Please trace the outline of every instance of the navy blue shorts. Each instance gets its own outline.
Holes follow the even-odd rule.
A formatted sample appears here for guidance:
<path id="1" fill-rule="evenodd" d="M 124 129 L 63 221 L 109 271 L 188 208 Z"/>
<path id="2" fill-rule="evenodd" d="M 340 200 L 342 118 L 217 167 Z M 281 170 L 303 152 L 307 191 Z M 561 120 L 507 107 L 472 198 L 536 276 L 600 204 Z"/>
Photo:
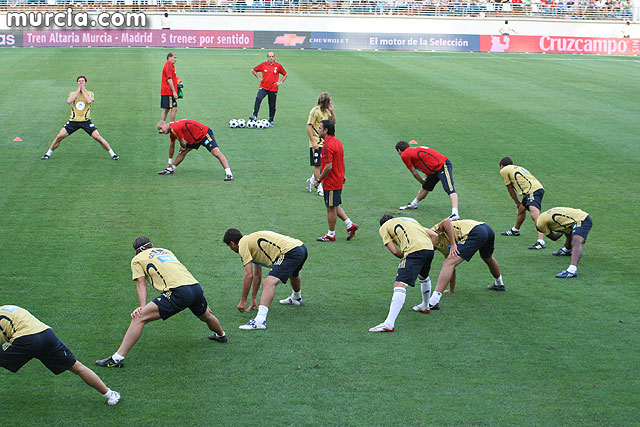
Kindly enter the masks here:
<path id="1" fill-rule="evenodd" d="M 587 216 L 584 220 L 575 224 L 572 230 L 571 235 L 576 235 L 580 236 L 584 238 L 585 242 L 592 226 L 592 220 L 590 216 Z"/>
<path id="2" fill-rule="evenodd" d="M 423 190 L 432 191 L 437 183 L 441 182 L 444 190 L 447 194 L 451 194 L 456 192 L 454 186 L 452 171 L 452 164 L 448 158 L 444 165 L 439 171 L 432 175 L 427 175 L 424 183 L 422 186 Z"/>
<path id="3" fill-rule="evenodd" d="M 79 129 L 83 129 L 87 134 L 91 136 L 93 132 L 97 129 L 90 119 L 86 121 L 68 121 L 64 126 L 64 128 L 67 132 L 70 135 Z"/>
<path id="4" fill-rule="evenodd" d="M 175 107 L 177 107 L 177 102 L 176 98 L 173 97 L 173 95 L 161 95 L 161 108 L 165 109 L 169 109 Z"/>
<path id="5" fill-rule="evenodd" d="M 208 151 L 212 151 L 214 149 L 219 147 L 216 141 L 213 133 L 211 129 L 209 129 L 206 136 L 202 140 L 195 144 L 187 145 L 187 148 L 198 150 L 200 146 L 204 146 Z"/>
<path id="6" fill-rule="evenodd" d="M 320 146 L 318 149 L 314 149 L 310 146 L 310 166 L 316 167 L 317 166 L 321 166 L 321 153 L 322 149 Z"/>
<path id="7" fill-rule="evenodd" d="M 5 350 L 0 350 L 0 365 L 12 372 L 16 372 L 29 361 L 34 358 L 39 360 L 52 372 L 57 375 L 69 369 L 76 363 L 76 359 L 70 350 L 61 342 L 52 329 L 49 328 L 42 332 L 24 336 L 15 339 L 12 344 Z"/>
<path id="8" fill-rule="evenodd" d="M 307 259 L 308 253 L 306 246 L 303 243 L 303 245 L 293 248 L 276 261 L 268 275 L 278 278 L 282 283 L 286 283 L 290 277 L 299 277 L 299 273 Z"/>
<path id="9" fill-rule="evenodd" d="M 328 207 L 336 207 L 340 205 L 341 203 L 341 189 L 339 190 L 328 190 L 324 189 L 324 197 L 325 205 Z"/>
<path id="10" fill-rule="evenodd" d="M 541 202 L 544 195 L 544 189 L 540 189 L 531 194 L 527 195 L 523 197 L 522 202 L 521 202 L 526 209 L 529 210 L 529 207 L 532 206 L 536 207 L 537 209 L 541 211 Z"/>
<path id="11" fill-rule="evenodd" d="M 457 245 L 458 250 L 460 254 L 459 256 L 467 261 L 469 261 L 478 250 L 483 259 L 491 258 L 494 251 L 494 243 L 495 237 L 494 232 L 491 227 L 486 224 L 480 224 L 473 228 L 464 242 Z"/>
<path id="12" fill-rule="evenodd" d="M 194 315 L 199 317 L 205 313 L 208 305 L 203 293 L 201 285 L 197 283 L 192 285 L 187 285 L 172 289 L 162 294 L 158 297 L 154 298 L 153 302 L 158 306 L 161 318 L 165 320 L 187 308 L 189 308 Z"/>
<path id="13" fill-rule="evenodd" d="M 405 256 L 399 265 L 395 281 L 400 282 L 412 287 L 415 286 L 415 282 L 418 276 L 425 278 L 429 276 L 430 268 L 434 254 L 434 250 L 421 250 L 419 251 L 413 252 Z"/>

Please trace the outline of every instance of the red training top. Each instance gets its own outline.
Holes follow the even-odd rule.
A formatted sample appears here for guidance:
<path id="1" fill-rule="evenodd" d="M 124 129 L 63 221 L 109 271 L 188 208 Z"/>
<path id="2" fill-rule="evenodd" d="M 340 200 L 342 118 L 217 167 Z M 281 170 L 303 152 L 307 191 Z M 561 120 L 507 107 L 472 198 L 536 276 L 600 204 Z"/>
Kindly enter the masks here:
<path id="1" fill-rule="evenodd" d="M 435 150 L 428 147 L 421 146 L 414 148 L 408 148 L 403 151 L 401 155 L 401 158 L 409 170 L 413 167 L 420 170 L 427 175 L 432 175 L 436 173 L 441 169 L 448 158 Z"/>
<path id="2" fill-rule="evenodd" d="M 285 75 L 287 74 L 282 65 L 276 62 L 270 65 L 268 61 L 260 64 L 253 69 L 254 71 L 262 73 L 262 79 L 260 84 L 260 88 L 271 91 L 278 91 L 278 86 L 274 85 L 279 79 L 279 74 Z"/>
<path id="3" fill-rule="evenodd" d="M 177 90 L 178 79 L 175 70 L 175 66 L 168 59 L 163 68 L 162 73 L 161 91 L 161 95 L 173 95 L 173 91 L 171 89 L 167 80 L 171 78 L 175 89 Z"/>
<path id="4" fill-rule="evenodd" d="M 170 123 L 171 131 L 170 133 L 171 141 L 175 141 L 177 139 L 181 140 L 183 139 L 187 141 L 187 145 L 192 145 L 199 144 L 205 137 L 210 129 L 209 127 L 194 120 L 185 119 Z"/>
<path id="5" fill-rule="evenodd" d="M 322 171 L 327 163 L 332 163 L 332 168 L 328 175 L 324 178 L 322 182 L 324 190 L 339 190 L 343 188 L 345 175 L 344 160 L 344 155 L 342 143 L 334 136 L 328 135 L 324 140 L 324 145 L 322 149 L 321 162 L 321 169 Z"/>

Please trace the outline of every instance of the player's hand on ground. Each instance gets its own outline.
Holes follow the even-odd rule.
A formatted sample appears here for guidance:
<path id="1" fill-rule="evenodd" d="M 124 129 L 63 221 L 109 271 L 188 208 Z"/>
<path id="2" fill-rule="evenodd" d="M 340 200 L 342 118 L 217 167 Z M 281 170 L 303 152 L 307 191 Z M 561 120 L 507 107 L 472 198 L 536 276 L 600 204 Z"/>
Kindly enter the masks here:
<path id="1" fill-rule="evenodd" d="M 258 308 L 258 305 L 255 299 L 253 299 L 250 304 L 246 311 L 250 311 Z"/>
<path id="2" fill-rule="evenodd" d="M 445 290 L 441 293 L 445 294 L 449 294 L 454 292 L 451 290 Z"/>
<path id="3" fill-rule="evenodd" d="M 238 311 L 243 312 L 245 311 L 246 303 L 246 301 L 241 300 L 238 305 L 237 307 Z"/>
<path id="4" fill-rule="evenodd" d="M 137 307 L 131 314 L 131 318 L 133 319 L 140 316 L 142 312 L 143 307 Z"/>

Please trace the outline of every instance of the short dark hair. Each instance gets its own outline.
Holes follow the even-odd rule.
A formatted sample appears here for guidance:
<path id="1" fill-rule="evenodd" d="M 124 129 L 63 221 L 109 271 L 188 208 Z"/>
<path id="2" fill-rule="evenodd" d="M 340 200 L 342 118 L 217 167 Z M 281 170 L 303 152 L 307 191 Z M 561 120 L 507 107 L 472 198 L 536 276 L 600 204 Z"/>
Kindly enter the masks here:
<path id="1" fill-rule="evenodd" d="M 513 165 L 513 162 L 511 158 L 507 156 L 506 156 L 501 159 L 499 164 L 502 166 Z"/>
<path id="2" fill-rule="evenodd" d="M 87 78 L 85 77 L 87 76 L 81 75 L 79 76 L 78 76 L 76 81 L 77 81 L 78 83 L 79 79 L 83 78 L 86 81 L 84 82 L 88 82 Z"/>
<path id="3" fill-rule="evenodd" d="M 332 121 L 328 120 L 324 120 L 321 122 L 325 130 L 326 128 L 328 135 L 334 136 L 335 134 L 335 125 Z"/>
<path id="4" fill-rule="evenodd" d="M 166 17 L 168 17 L 168 13 L 165 12 L 164 15 Z"/>
<path id="5" fill-rule="evenodd" d="M 388 214 L 385 214 L 381 217 L 380 222 L 380 226 L 381 226 L 389 220 L 393 219 L 394 217 L 392 215 Z"/>
<path id="6" fill-rule="evenodd" d="M 409 148 L 409 145 L 407 141 L 401 140 L 396 143 L 395 148 L 396 150 L 400 150 L 400 152 L 402 152 L 406 149 Z"/>
<path id="7" fill-rule="evenodd" d="M 139 236 L 134 240 L 133 247 L 136 253 L 136 254 L 141 252 L 142 251 L 150 248 L 153 247 L 153 246 L 149 238 L 145 236 Z"/>
<path id="8" fill-rule="evenodd" d="M 508 24 L 508 20 L 504 20 L 506 21 L 503 23 Z"/>
<path id="9" fill-rule="evenodd" d="M 167 55 L 167 60 L 171 57 L 175 56 L 175 53 L 173 52 L 169 52 Z"/>
<path id="10" fill-rule="evenodd" d="M 225 232 L 223 239 L 223 242 L 228 245 L 229 243 L 233 242 L 237 244 L 238 244 L 239 240 L 243 237 L 242 233 L 237 229 L 231 228 Z"/>

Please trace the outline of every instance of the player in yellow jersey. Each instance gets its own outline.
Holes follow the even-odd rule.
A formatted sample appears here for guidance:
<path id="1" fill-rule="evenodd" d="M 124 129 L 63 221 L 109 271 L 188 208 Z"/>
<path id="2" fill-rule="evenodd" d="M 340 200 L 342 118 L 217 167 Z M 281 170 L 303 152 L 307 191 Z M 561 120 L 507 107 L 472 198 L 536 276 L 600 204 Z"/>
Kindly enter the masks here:
<path id="1" fill-rule="evenodd" d="M 582 254 L 582 247 L 586 240 L 592 225 L 592 220 L 589 214 L 579 209 L 575 209 L 566 207 L 555 207 L 546 211 L 540 215 L 537 221 L 537 226 L 538 230 L 554 241 L 558 240 L 564 234 L 566 238 L 564 247 L 552 253 L 556 256 L 571 256 L 571 263 L 568 268 L 555 276 L 558 278 L 570 278 L 577 277 L 577 267 Z"/>
<path id="2" fill-rule="evenodd" d="M 526 169 L 522 167 L 514 165 L 511 157 L 503 157 L 499 163 L 501 176 L 511 197 L 517 205 L 517 216 L 515 226 L 509 230 L 500 234 L 504 236 L 520 236 L 520 229 L 526 218 L 526 211 L 528 210 L 535 225 L 541 210 L 541 204 L 544 193 L 544 189 L 538 180 Z M 538 240 L 528 248 L 536 250 L 545 248 L 544 235 L 538 231 Z"/>
<path id="3" fill-rule="evenodd" d="M 452 221 L 447 218 L 430 228 L 437 233 L 434 242 L 435 249 L 442 253 L 445 257 L 433 294 L 429 300 L 429 306 L 414 307 L 415 312 L 427 308 L 434 310 L 439 309 L 439 301 L 446 287 L 450 282 L 453 289 L 456 281 L 455 268 L 464 261 L 469 261 L 477 251 L 494 278 L 494 283 L 488 286 L 488 290 L 505 291 L 505 286 L 503 282 L 498 263 L 493 256 L 495 235 L 491 227 L 484 223 L 472 220 L 458 220 Z"/>
<path id="4" fill-rule="evenodd" d="M 329 120 L 335 125 L 337 121 L 330 93 L 323 92 L 318 96 L 317 105 L 310 110 L 306 128 L 309 139 L 310 151 L 310 164 L 314 169 L 313 175 L 307 180 L 307 191 L 312 192 L 314 188 L 314 184 L 319 178 L 321 171 L 321 153 L 324 139 L 318 134 L 319 126 L 323 120 Z M 317 189 L 318 195 L 324 196 L 322 184 L 320 183 Z"/>
<path id="5" fill-rule="evenodd" d="M 0 309 L 0 366 L 14 373 L 32 359 L 37 358 L 52 372 L 57 375 L 68 370 L 79 376 L 85 383 L 98 391 L 106 398 L 109 405 L 116 405 L 120 399 L 120 393 L 110 390 L 96 374 L 77 360 L 70 350 L 63 344 L 50 327 L 40 321 L 25 309 L 14 305 L 2 305 Z"/>
<path id="6" fill-rule="evenodd" d="M 285 283 L 290 279 L 293 292 L 290 296 L 280 301 L 281 304 L 298 306 L 302 304 L 300 271 L 304 265 L 308 254 L 307 249 L 303 242 L 297 239 L 270 231 L 259 231 L 243 236 L 239 230 L 231 228 L 226 231 L 222 241 L 232 250 L 240 255 L 244 270 L 243 287 L 240 301 L 237 307 L 240 312 L 244 312 L 249 291 L 253 284 L 252 298 L 248 311 L 256 306 L 256 297 L 260 284 L 263 266 L 271 269 L 267 276 L 262 283 L 262 291 L 258 308 L 258 314 L 246 324 L 239 327 L 244 330 L 259 330 L 266 329 L 266 319 L 269 307 L 275 295 L 275 287 L 280 283 Z"/>
<path id="7" fill-rule="evenodd" d="M 89 135 L 99 142 L 103 148 L 107 151 L 113 160 L 119 160 L 119 156 L 113 151 L 107 141 L 102 137 L 90 118 L 90 109 L 94 99 L 94 93 L 86 89 L 87 78 L 84 76 L 77 77 L 77 90 L 70 93 L 67 99 L 67 103 L 71 105 L 71 115 L 68 122 L 62 128 L 59 133 L 54 139 L 48 151 L 42 156 L 42 160 L 48 160 L 60 144 L 62 140 L 74 133 L 77 129 L 82 129 Z"/>
<path id="8" fill-rule="evenodd" d="M 146 324 L 159 319 L 165 320 L 187 308 L 213 331 L 209 338 L 218 342 L 225 343 L 227 339 L 218 319 L 214 316 L 209 308 L 200 285 L 186 268 L 169 249 L 155 248 L 149 239 L 144 236 L 139 236 L 133 243 L 136 255 L 131 262 L 132 278 L 136 283 L 136 287 L 139 305 L 131 314 L 132 320 L 119 348 L 112 356 L 105 359 L 96 361 L 97 365 L 107 367 L 122 367 L 124 358 L 132 347 L 139 339 Z M 147 282 L 162 294 L 147 303 Z"/>
<path id="9" fill-rule="evenodd" d="M 402 260 L 399 265 L 393 288 L 394 290 L 388 315 L 384 322 L 368 330 L 372 332 L 393 332 L 395 328 L 395 322 L 406 300 L 406 286 L 414 287 L 416 279 L 420 281 L 423 303 L 423 307 L 428 304 L 431 287 L 429 272 L 434 253 L 434 249 L 431 234 L 436 235 L 430 230 L 426 229 L 414 219 L 406 217 L 395 218 L 388 214 L 384 214 L 380 220 L 380 227 L 379 232 L 383 243 L 392 254 Z M 428 306 L 420 311 L 429 313 Z"/>

